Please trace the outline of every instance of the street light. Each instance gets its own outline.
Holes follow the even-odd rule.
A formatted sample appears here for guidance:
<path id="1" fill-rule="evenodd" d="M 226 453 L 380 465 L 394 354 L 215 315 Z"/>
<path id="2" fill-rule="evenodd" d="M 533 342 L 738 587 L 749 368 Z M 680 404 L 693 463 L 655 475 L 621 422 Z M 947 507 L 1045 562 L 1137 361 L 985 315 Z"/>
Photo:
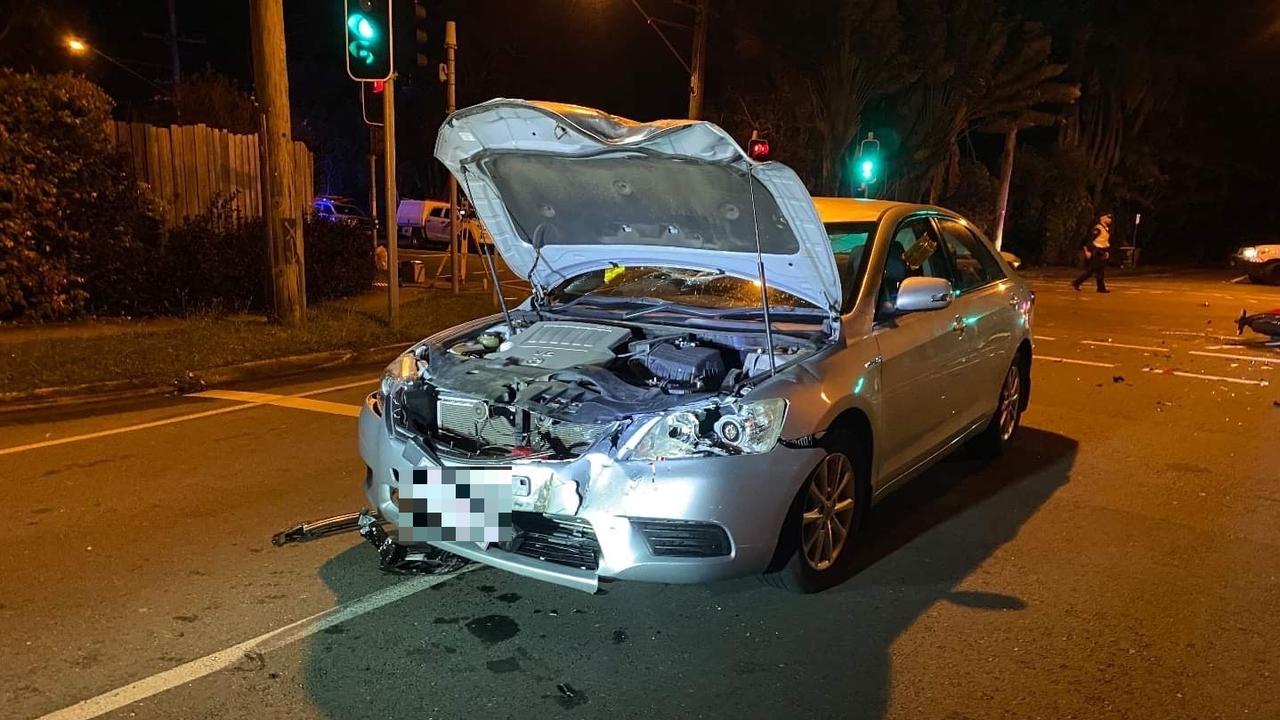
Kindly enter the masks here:
<path id="1" fill-rule="evenodd" d="M 64 40 L 64 45 L 72 55 L 85 55 L 90 49 L 89 45 L 83 40 L 73 35 L 67 35 Z"/>
<path id="2" fill-rule="evenodd" d="M 63 41 L 64 46 L 70 54 L 82 57 L 87 55 L 91 52 L 114 64 L 149 85 L 162 94 L 166 91 L 152 81 L 115 58 L 104 53 L 89 44 L 83 39 L 74 35 L 66 35 Z"/>

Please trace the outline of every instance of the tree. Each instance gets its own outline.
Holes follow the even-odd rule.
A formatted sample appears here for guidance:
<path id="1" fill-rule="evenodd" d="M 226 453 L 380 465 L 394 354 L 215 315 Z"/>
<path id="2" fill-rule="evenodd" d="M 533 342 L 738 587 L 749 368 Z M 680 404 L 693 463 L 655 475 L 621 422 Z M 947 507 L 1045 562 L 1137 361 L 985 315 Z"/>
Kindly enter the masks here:
<path id="1" fill-rule="evenodd" d="M 777 158 L 793 167 L 820 194 L 837 194 L 842 184 L 848 165 L 843 162 L 863 126 L 863 113 L 870 102 L 902 88 L 915 77 L 903 49 L 903 23 L 896 0 L 798 0 L 785 6 L 761 0 L 741 0 L 721 13 L 737 22 L 725 29 L 733 44 L 732 62 L 710 70 L 718 84 L 729 89 L 720 95 L 712 114 L 744 141 L 753 128 L 777 139 Z"/>
<path id="2" fill-rule="evenodd" d="M 921 78 L 903 100 L 904 146 L 910 148 L 897 194 L 936 202 L 956 191 L 960 176 L 960 140 L 965 132 L 1052 123 L 1057 116 L 1043 106 L 1073 102 L 1080 89 L 1070 84 L 1056 81 L 1066 66 L 1050 62 L 1051 38 L 1040 25 L 1006 17 L 1002 5 L 995 0 L 960 0 L 944 4 L 941 0 L 918 0 L 908 5 L 909 24 L 921 30 L 916 61 L 922 69 Z"/>
<path id="3" fill-rule="evenodd" d="M 185 124 L 200 123 L 239 134 L 256 134 L 259 130 L 258 110 L 251 95 L 239 86 L 230 78 L 209 69 L 202 72 L 184 77 L 175 93 L 175 102 L 181 122 Z"/>

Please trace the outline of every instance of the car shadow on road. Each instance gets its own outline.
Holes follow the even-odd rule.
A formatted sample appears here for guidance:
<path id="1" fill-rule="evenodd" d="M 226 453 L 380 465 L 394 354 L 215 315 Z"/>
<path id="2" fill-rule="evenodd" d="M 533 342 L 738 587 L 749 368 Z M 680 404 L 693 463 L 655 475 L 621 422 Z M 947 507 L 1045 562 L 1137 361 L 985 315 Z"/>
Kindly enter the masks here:
<path id="1" fill-rule="evenodd" d="M 1074 439 L 1025 427 L 1010 453 L 993 464 L 960 458 L 942 463 L 878 504 L 857 554 L 857 572 L 848 582 L 820 595 L 800 596 L 765 587 L 752 578 L 697 587 L 612 583 L 606 595 L 591 596 L 487 569 L 469 573 L 315 636 L 307 649 L 305 689 L 313 705 L 330 717 L 528 717 L 532 715 L 587 717 L 781 717 L 880 719 L 888 716 L 896 672 L 910 678 L 937 668 L 972 666 L 985 661 L 989 652 L 964 643 L 940 643 L 930 658 L 896 652 L 895 644 L 940 602 L 980 614 L 1000 613 L 1000 623 L 1018 623 L 1027 603 L 1019 594 L 1034 578 L 1002 575 L 1000 585 L 984 585 L 974 572 L 1011 540 L 1069 478 L 1078 447 Z M 356 547 L 332 559 L 320 573 L 343 602 L 368 593 L 373 549 Z M 946 715 L 935 708 L 911 708 L 896 700 L 895 716 Z"/>

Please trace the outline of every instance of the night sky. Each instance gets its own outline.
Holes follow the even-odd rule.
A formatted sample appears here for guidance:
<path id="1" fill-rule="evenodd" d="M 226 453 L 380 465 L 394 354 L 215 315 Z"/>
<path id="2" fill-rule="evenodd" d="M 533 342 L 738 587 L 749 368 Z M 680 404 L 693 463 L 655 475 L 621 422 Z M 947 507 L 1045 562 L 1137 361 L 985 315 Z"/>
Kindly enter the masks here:
<path id="1" fill-rule="evenodd" d="M 440 195 L 444 185 L 444 170 L 430 160 L 435 131 L 444 117 L 444 87 L 437 81 L 435 64 L 443 60 L 443 18 L 451 14 L 459 26 L 459 105 L 503 96 L 576 102 L 638 119 L 684 116 L 688 104 L 685 71 L 628 0 L 426 0 L 430 21 L 430 67 L 413 66 L 412 3 L 397 0 L 397 31 L 400 185 L 405 197 Z M 1239 178 L 1252 178 L 1243 186 L 1255 195 L 1243 201 L 1234 189 L 1221 204 L 1225 223 L 1273 192 L 1280 156 L 1272 125 L 1280 112 L 1280 7 L 1272 0 L 1233 0 L 1212 5 L 1177 1 L 1204 16 L 1196 31 L 1173 39 L 1187 44 L 1186 80 L 1195 99 L 1175 123 L 1196 144 L 1216 148 L 1198 155 Z M 69 58 L 58 43 L 65 33 L 74 32 L 164 87 L 170 78 L 169 46 L 158 37 L 167 27 L 166 0 L 48 0 L 37 5 L 9 0 L 8 29 L 0 25 L 0 63 L 21 70 L 82 72 L 105 87 L 118 102 L 117 115 L 125 117 L 155 94 L 155 89 L 98 57 Z M 318 154 L 317 190 L 360 197 L 366 193 L 369 136 L 361 120 L 356 84 L 345 75 L 341 0 L 285 0 L 294 132 Z M 252 91 L 247 0 L 176 0 L 182 43 L 183 72 L 214 69 Z M 733 8 L 765 7 L 786 13 L 785 4 L 771 5 L 772 0 L 716 0 L 709 41 L 708 116 L 714 120 L 732 88 L 750 85 L 753 69 L 737 57 L 738 27 L 750 19 Z M 1081 17 L 1106 24 L 1107 17 L 1087 18 L 1104 0 L 1007 0 L 1010 11 L 1060 28 Z M 674 0 L 642 0 L 641 4 L 656 17 L 689 23 L 692 12 Z M 990 168 L 998 159 L 999 138 L 978 136 L 972 146 Z M 667 31 L 678 49 L 688 52 L 690 33 L 675 28 Z M 1051 144 L 1052 131 L 1028 134 L 1028 141 Z M 788 40 L 770 36 L 772 28 L 759 28 L 766 46 Z"/>

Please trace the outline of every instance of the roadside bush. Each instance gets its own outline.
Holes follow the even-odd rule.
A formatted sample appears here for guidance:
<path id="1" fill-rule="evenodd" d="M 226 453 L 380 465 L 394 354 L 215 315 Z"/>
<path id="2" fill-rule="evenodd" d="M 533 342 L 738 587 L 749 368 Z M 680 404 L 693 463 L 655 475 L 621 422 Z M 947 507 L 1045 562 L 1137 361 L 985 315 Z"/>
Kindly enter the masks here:
<path id="1" fill-rule="evenodd" d="M 304 246 L 306 269 L 306 287 L 308 300 L 312 302 L 358 294 L 372 287 L 375 273 L 372 242 L 368 230 L 318 220 L 308 221 L 304 230 Z"/>
<path id="2" fill-rule="evenodd" d="M 223 198 L 214 202 L 208 210 L 171 231 L 160 260 L 154 265 L 152 287 L 157 288 L 160 300 L 151 310 L 155 313 L 178 314 L 265 311 L 269 305 L 271 288 L 268 270 L 266 228 L 262 218 L 245 218 L 237 212 L 231 198 Z M 303 231 L 307 297 L 312 302 L 357 294 L 371 288 L 374 276 L 372 249 L 367 232 L 325 221 L 307 221 Z"/>
<path id="3" fill-rule="evenodd" d="M 105 130 L 113 102 L 99 87 L 80 77 L 69 75 L 31 75 L 0 68 L 0 319 L 53 320 L 76 315 L 88 308 L 91 294 L 100 293 L 106 306 L 128 302 L 130 293 L 137 291 L 140 267 L 129 258 L 156 250 L 160 236 L 156 210 L 147 192 L 133 178 L 126 159 L 116 151 Z"/>

